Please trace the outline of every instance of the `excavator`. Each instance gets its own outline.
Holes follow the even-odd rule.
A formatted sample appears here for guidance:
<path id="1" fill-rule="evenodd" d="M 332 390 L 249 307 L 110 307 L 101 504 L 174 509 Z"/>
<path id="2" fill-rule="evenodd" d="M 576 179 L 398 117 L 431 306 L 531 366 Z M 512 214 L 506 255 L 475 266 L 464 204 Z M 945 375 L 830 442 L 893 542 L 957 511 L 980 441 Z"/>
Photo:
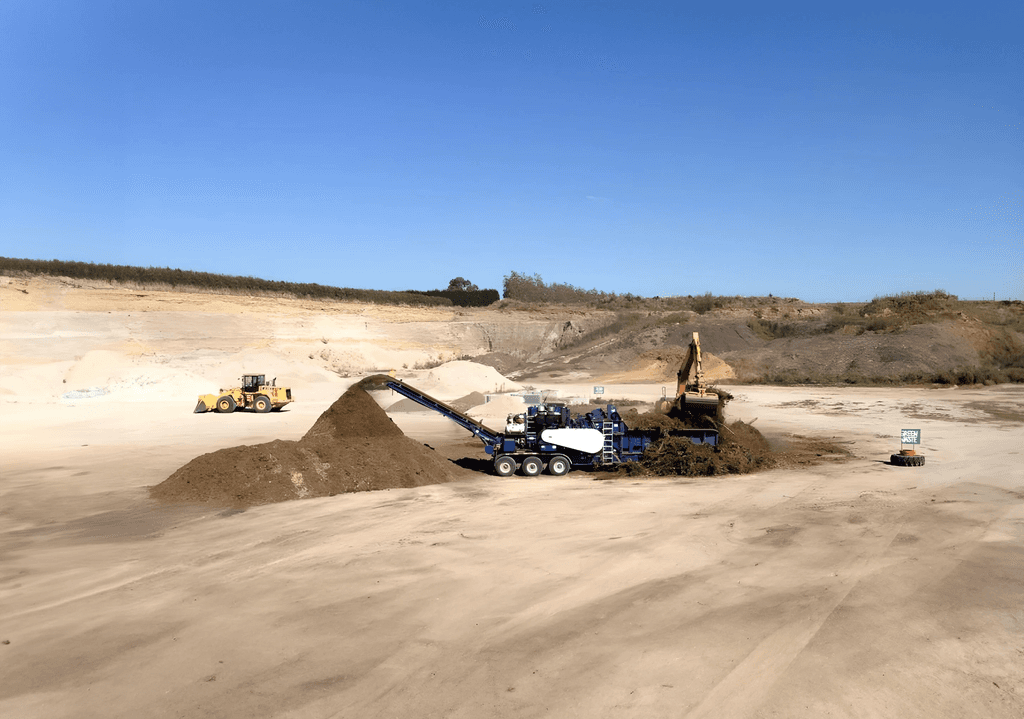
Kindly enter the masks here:
<path id="1" fill-rule="evenodd" d="M 677 389 L 674 399 L 664 395 L 655 404 L 655 410 L 659 413 L 681 418 L 704 415 L 716 416 L 723 401 L 719 395 L 709 391 L 703 375 L 700 344 L 698 332 L 694 330 L 687 355 L 677 374 Z"/>

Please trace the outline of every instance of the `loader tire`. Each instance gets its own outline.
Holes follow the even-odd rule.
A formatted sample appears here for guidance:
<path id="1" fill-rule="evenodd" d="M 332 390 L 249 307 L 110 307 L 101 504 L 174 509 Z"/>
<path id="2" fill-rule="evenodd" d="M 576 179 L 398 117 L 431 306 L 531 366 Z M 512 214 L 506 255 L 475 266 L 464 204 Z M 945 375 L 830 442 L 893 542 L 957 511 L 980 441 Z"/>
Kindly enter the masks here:
<path id="1" fill-rule="evenodd" d="M 230 413 L 235 411 L 236 407 L 235 400 L 230 395 L 225 395 L 218 398 L 216 406 L 216 411 L 219 413 Z"/>
<path id="2" fill-rule="evenodd" d="M 520 470 L 524 476 L 534 477 L 540 475 L 544 468 L 544 463 L 539 457 L 531 456 L 524 459 L 521 465 Z"/>
<path id="3" fill-rule="evenodd" d="M 269 413 L 272 408 L 272 402 L 266 395 L 259 395 L 254 399 L 253 406 L 256 413 Z"/>
<path id="4" fill-rule="evenodd" d="M 495 472 L 502 477 L 508 477 L 515 473 L 517 466 L 515 460 L 511 457 L 506 455 L 496 458 L 494 461 Z"/>
<path id="5" fill-rule="evenodd" d="M 563 476 L 569 472 L 571 468 L 571 462 L 567 457 L 560 455 L 556 455 L 549 460 L 547 468 L 548 473 L 553 476 Z"/>
<path id="6" fill-rule="evenodd" d="M 893 454 L 890 458 L 890 463 L 895 466 L 905 466 L 909 467 L 916 466 L 923 466 L 925 463 L 925 457 L 921 455 L 913 455 Z"/>

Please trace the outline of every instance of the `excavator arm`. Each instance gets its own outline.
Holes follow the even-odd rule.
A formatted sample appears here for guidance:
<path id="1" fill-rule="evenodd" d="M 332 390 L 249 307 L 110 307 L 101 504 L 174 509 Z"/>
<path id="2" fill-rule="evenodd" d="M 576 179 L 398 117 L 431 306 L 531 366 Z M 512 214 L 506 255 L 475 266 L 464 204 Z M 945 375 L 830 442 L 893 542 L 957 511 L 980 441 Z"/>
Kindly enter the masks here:
<path id="1" fill-rule="evenodd" d="M 677 399 L 689 390 L 701 392 L 706 390 L 703 375 L 699 337 L 697 332 L 693 332 L 689 350 L 683 364 L 677 374 L 677 388 L 676 395 Z M 691 374 L 695 374 L 694 381 L 690 381 Z"/>

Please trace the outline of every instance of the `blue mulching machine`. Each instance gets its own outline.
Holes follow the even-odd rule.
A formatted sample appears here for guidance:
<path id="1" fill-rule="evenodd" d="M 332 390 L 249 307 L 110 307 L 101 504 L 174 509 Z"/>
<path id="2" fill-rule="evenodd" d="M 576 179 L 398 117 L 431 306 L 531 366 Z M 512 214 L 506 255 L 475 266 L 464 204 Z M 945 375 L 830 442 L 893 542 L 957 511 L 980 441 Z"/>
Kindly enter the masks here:
<path id="1" fill-rule="evenodd" d="M 394 377 L 378 375 L 363 380 L 369 386 L 385 386 L 407 398 L 446 417 L 469 431 L 483 442 L 485 452 L 493 457 L 495 472 L 500 476 L 509 476 L 518 471 L 525 476 L 536 476 L 545 471 L 559 477 L 574 468 L 589 469 L 638 460 L 650 444 L 661 435 L 659 430 L 629 429 L 620 416 L 615 406 L 611 404 L 584 414 L 572 415 L 567 407 L 556 403 L 531 405 L 521 414 L 511 416 L 504 432 L 497 432 L 461 412 Z M 671 431 L 671 435 L 687 437 L 696 444 L 718 445 L 719 433 L 714 429 L 683 429 Z"/>

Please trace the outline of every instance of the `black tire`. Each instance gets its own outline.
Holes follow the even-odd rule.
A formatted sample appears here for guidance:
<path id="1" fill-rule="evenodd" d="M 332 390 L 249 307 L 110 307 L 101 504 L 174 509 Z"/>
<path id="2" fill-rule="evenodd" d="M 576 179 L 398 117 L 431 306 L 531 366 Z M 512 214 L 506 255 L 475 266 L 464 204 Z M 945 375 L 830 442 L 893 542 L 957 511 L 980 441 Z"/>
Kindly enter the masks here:
<path id="1" fill-rule="evenodd" d="M 230 395 L 225 395 L 218 398 L 216 406 L 216 411 L 219 413 L 230 413 L 235 411 L 236 407 L 235 400 Z"/>
<path id="2" fill-rule="evenodd" d="M 547 468 L 548 473 L 554 476 L 564 476 L 571 470 L 571 462 L 567 457 L 560 455 L 556 455 L 549 460 Z"/>
<path id="3" fill-rule="evenodd" d="M 272 409 L 272 402 L 266 395 L 259 395 L 254 398 L 253 406 L 256 413 L 269 413 Z"/>
<path id="4" fill-rule="evenodd" d="M 911 455 L 893 454 L 890 458 L 891 464 L 895 466 L 905 466 L 909 467 L 918 466 L 923 466 L 925 463 L 925 457 L 921 455 Z"/>
<path id="5" fill-rule="evenodd" d="M 513 475 L 517 468 L 516 462 L 511 456 L 504 455 L 494 459 L 494 466 L 497 476 L 506 477 Z"/>
<path id="6" fill-rule="evenodd" d="M 531 456 L 524 459 L 520 467 L 521 473 L 525 476 L 534 477 L 540 475 L 544 468 L 544 463 L 539 457 Z"/>

